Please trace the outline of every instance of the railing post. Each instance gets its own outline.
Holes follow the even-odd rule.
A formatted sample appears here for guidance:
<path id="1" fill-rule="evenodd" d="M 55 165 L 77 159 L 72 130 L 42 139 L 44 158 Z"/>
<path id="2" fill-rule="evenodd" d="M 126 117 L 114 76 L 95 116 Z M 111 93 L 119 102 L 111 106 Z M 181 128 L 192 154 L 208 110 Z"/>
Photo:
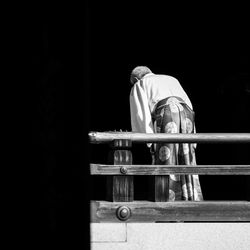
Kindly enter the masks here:
<path id="1" fill-rule="evenodd" d="M 164 202 L 169 201 L 169 175 L 161 175 L 157 176 L 150 176 L 149 179 L 149 200 L 157 202 Z M 157 163 L 157 160 L 154 159 L 154 163 Z"/>
<path id="2" fill-rule="evenodd" d="M 126 168 L 122 167 L 120 170 L 123 175 L 124 173 L 124 176 L 111 176 L 113 177 L 108 176 L 107 179 L 107 200 L 115 202 L 129 202 L 134 200 L 134 189 L 133 176 L 126 176 Z M 111 144 L 112 149 L 109 154 L 109 162 L 112 164 L 117 165 L 121 164 L 126 165 L 131 165 L 132 163 L 132 154 L 130 150 L 132 143 L 130 140 L 114 140 Z"/>
<path id="3" fill-rule="evenodd" d="M 149 179 L 149 200 L 157 202 L 165 202 L 169 200 L 169 177 L 168 175 L 166 176 L 150 176 Z"/>
<path id="4" fill-rule="evenodd" d="M 250 177 L 249 174 L 246 178 L 247 182 L 247 185 L 246 190 L 247 188 L 246 193 L 246 197 L 247 201 L 250 201 Z"/>

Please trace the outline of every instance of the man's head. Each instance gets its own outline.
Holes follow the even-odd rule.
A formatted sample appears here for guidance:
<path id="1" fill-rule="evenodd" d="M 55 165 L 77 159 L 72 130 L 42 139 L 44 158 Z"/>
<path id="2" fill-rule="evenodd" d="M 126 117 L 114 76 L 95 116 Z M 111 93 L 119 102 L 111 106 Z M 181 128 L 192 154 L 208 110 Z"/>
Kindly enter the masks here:
<path id="1" fill-rule="evenodd" d="M 132 85 L 136 83 L 139 80 L 143 78 L 143 76 L 144 76 L 149 73 L 153 73 L 152 72 L 148 67 L 144 66 L 138 66 L 134 68 L 131 73 L 130 78 L 130 82 Z"/>

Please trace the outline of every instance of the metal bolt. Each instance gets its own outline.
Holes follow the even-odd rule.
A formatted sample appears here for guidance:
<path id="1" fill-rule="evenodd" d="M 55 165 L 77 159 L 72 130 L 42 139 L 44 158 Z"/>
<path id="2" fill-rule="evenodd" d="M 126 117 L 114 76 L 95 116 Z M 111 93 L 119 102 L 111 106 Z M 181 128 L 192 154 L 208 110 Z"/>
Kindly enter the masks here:
<path id="1" fill-rule="evenodd" d="M 117 210 L 117 216 L 119 220 L 126 221 L 131 215 L 131 213 L 130 208 L 129 208 L 126 206 L 120 206 Z"/>
<path id="2" fill-rule="evenodd" d="M 120 171 L 122 174 L 126 174 L 127 172 L 127 168 L 126 167 L 122 167 L 121 166 Z"/>

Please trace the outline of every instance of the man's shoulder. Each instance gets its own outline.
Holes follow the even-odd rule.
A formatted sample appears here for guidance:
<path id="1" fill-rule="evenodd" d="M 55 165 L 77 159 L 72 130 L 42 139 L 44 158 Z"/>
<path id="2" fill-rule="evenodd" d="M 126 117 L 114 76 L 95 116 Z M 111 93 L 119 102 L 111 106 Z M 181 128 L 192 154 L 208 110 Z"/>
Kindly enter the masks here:
<path id="1" fill-rule="evenodd" d="M 162 74 L 156 74 L 158 75 L 153 75 L 156 77 L 151 79 L 157 79 L 165 81 L 171 82 L 175 83 L 173 82 L 177 83 L 177 82 L 179 83 L 178 79 L 170 75 Z"/>
<path id="2" fill-rule="evenodd" d="M 170 75 L 162 74 L 153 74 L 144 78 L 140 83 L 138 82 L 139 86 L 140 84 L 142 88 L 146 87 L 155 86 L 155 84 L 167 84 L 178 85 L 180 84 L 177 78 L 174 77 Z"/>
<path id="3" fill-rule="evenodd" d="M 166 78 L 170 80 L 177 81 L 179 80 L 175 77 L 170 75 L 163 74 L 159 74 L 159 77 Z"/>

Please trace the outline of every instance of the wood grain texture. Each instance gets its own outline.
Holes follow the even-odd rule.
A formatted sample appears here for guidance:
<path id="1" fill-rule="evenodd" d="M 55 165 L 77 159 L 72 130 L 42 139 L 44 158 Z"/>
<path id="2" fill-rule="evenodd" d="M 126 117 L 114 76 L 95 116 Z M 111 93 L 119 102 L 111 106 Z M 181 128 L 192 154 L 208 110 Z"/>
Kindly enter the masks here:
<path id="1" fill-rule="evenodd" d="M 165 202 L 169 200 L 169 176 L 157 175 L 159 176 L 152 176 L 150 177 L 148 185 L 149 185 L 149 200 L 157 202 Z"/>
<path id="2" fill-rule="evenodd" d="M 131 216 L 125 222 L 191 222 L 206 221 L 221 222 L 250 222 L 250 202 L 244 201 L 204 201 L 200 202 L 186 201 L 164 202 L 137 201 L 131 202 L 117 202 L 95 201 L 91 201 L 91 222 L 121 222 L 117 217 L 116 213 L 118 208 L 122 206 L 127 206 L 131 212 Z"/>
<path id="3" fill-rule="evenodd" d="M 250 133 L 205 133 L 187 134 L 183 134 L 175 133 L 177 134 L 156 133 L 152 134 L 148 133 L 144 133 L 122 132 L 91 132 L 87 135 L 89 135 L 89 139 L 90 143 L 98 144 L 99 143 L 109 143 L 115 140 L 129 140 L 132 142 L 140 143 L 151 142 L 158 142 L 179 143 L 183 142 L 188 143 L 250 143 Z"/>
<path id="4" fill-rule="evenodd" d="M 250 165 L 198 165 L 194 166 L 190 165 L 128 165 L 122 164 L 114 165 L 94 164 L 90 164 L 90 171 L 91 175 L 158 175 L 181 174 L 187 174 L 210 175 L 250 175 Z M 126 168 L 126 174 L 121 172 L 121 168 Z"/>
<path id="5" fill-rule="evenodd" d="M 107 200 L 111 201 L 115 201 L 126 202 L 133 201 L 134 197 L 134 189 L 133 176 L 111 176 L 113 177 L 108 176 L 107 181 Z M 129 149 L 131 146 L 131 142 L 130 142 L 126 140 L 116 140 L 111 146 L 113 150 L 111 151 L 113 156 L 113 161 L 114 165 L 111 166 L 113 166 L 119 164 L 127 165 L 132 164 L 132 154 L 130 150 Z M 127 150 L 124 150 L 124 148 L 127 148 Z M 120 148 L 123 148 L 121 151 Z"/>

